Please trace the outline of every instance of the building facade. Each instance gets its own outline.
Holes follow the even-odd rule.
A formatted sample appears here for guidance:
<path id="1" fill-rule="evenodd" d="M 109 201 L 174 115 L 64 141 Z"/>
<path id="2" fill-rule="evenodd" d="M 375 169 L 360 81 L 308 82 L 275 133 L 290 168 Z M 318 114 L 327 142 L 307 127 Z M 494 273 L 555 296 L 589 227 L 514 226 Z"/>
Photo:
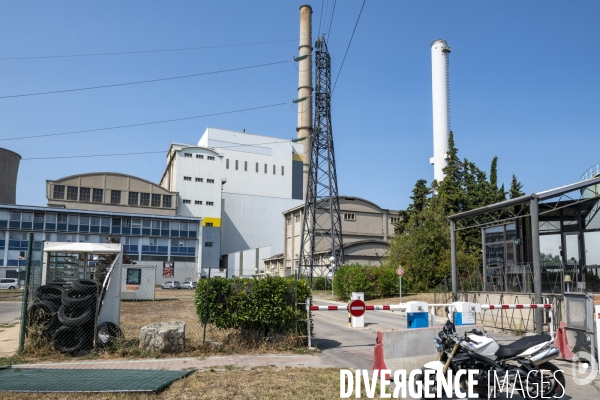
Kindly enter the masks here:
<path id="1" fill-rule="evenodd" d="M 156 266 L 158 284 L 170 279 L 198 279 L 203 247 L 199 244 L 203 242 L 200 228 L 201 219 L 197 218 L 118 212 L 12 205 L 0 205 L 0 277 L 24 277 L 29 233 L 34 233 L 34 250 L 40 250 L 43 241 L 105 243 L 110 235 L 119 239 L 128 257 L 138 265 L 149 265 Z M 162 276 L 162 266 L 166 260 L 174 263 L 175 276 L 171 278 Z"/>
<path id="2" fill-rule="evenodd" d="M 394 230 L 394 226 L 398 221 L 398 211 L 394 210 L 383 209 L 370 201 L 356 197 L 340 196 L 339 201 L 342 220 L 342 235 L 345 264 L 382 265 L 382 260 L 389 248 L 389 242 Z M 265 272 L 283 276 L 287 276 L 295 274 L 298 267 L 301 242 L 304 206 L 301 205 L 283 212 L 284 251 L 265 260 Z M 321 241 L 317 246 L 316 252 L 319 265 L 328 265 L 331 250 L 327 247 L 328 243 Z"/>

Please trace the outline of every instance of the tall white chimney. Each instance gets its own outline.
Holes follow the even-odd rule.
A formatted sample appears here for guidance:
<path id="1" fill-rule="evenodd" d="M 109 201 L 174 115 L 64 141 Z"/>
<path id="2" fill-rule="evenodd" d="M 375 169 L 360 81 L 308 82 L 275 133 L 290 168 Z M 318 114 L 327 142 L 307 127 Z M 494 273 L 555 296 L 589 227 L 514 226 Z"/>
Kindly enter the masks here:
<path id="1" fill-rule="evenodd" d="M 304 153 L 303 156 L 303 199 L 306 199 L 312 139 L 313 130 L 312 125 L 312 93 L 313 89 L 312 84 L 312 27 L 311 23 L 312 17 L 312 9 L 310 5 L 304 5 L 300 7 L 300 32 L 299 57 L 307 55 L 305 59 L 301 60 L 298 65 L 299 75 L 298 98 L 306 98 L 306 100 L 298 103 L 298 114 L 297 137 L 300 138 L 307 137 L 303 142 Z"/>
<path id="2" fill-rule="evenodd" d="M 432 102 L 433 124 L 433 140 L 434 154 L 430 161 L 434 168 L 434 179 L 441 183 L 445 176 L 442 170 L 447 166 L 446 157 L 448 150 L 448 141 L 450 129 L 449 111 L 448 72 L 448 59 L 451 49 L 445 40 L 440 39 L 435 41 L 431 45 L 432 69 Z"/>

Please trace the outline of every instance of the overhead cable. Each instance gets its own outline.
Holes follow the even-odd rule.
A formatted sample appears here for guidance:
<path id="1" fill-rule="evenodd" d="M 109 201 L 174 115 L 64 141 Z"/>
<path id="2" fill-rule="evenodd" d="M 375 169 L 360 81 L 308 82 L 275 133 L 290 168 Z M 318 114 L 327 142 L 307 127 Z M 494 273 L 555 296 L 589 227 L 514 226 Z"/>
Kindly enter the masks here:
<path id="1" fill-rule="evenodd" d="M 100 128 L 65 132 L 50 134 L 46 134 L 6 138 L 0 138 L 0 141 L 21 140 L 34 138 L 47 137 L 76 134 L 121 129 L 143 126 L 154 125 L 201 118 L 235 113 L 268 108 L 290 104 L 290 102 L 283 102 L 274 104 L 235 110 L 187 117 L 178 118 L 148 122 L 125 125 Z"/>
<path id="2" fill-rule="evenodd" d="M 22 97 L 44 95 L 60 93 L 80 91 L 100 89 L 114 87 L 133 85 L 158 82 L 163 81 L 182 79 L 207 75 L 212 75 L 221 73 L 238 71 L 243 70 L 269 66 L 291 62 L 290 60 L 280 61 L 255 65 L 235 68 L 215 71 L 193 74 L 171 77 L 146 80 L 122 83 L 79 88 L 42 92 L 1 96 L 0 99 Z"/>
<path id="3" fill-rule="evenodd" d="M 168 52 L 187 51 L 218 48 L 237 47 L 255 45 L 259 45 L 279 43 L 297 41 L 297 39 L 289 39 L 291 40 L 286 40 L 262 42 L 236 44 L 209 46 L 191 47 L 183 48 L 148 50 L 136 51 L 118 52 L 96 53 L 62 55 L 39 56 L 17 57 L 8 57 L 0 58 L 0 61 L 13 60 L 41 59 L 60 58 L 88 57 L 99 56 L 121 55 L 149 53 Z"/>
<path id="4" fill-rule="evenodd" d="M 356 22 L 355 26 L 348 45 L 342 62 L 335 81 L 331 94 L 333 94 L 334 91 L 339 77 L 341 72 L 347 55 L 358 24 L 363 10 L 366 2 L 366 0 L 363 0 L 363 3 Z"/>
<path id="5" fill-rule="evenodd" d="M 335 8 L 337 0 L 334 0 L 332 13 L 331 15 L 329 27 L 327 35 L 327 39 L 329 43 L 330 39 L 330 33 L 332 24 L 335 11 Z"/>

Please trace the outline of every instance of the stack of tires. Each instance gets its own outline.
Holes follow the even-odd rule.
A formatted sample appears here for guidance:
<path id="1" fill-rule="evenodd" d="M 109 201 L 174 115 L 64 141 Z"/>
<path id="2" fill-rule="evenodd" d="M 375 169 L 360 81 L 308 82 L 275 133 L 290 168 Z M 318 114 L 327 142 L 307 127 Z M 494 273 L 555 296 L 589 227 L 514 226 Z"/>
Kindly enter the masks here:
<path id="1" fill-rule="evenodd" d="M 98 300 L 99 286 L 97 281 L 86 279 L 80 279 L 73 282 L 72 287 L 68 288 L 51 285 L 44 285 L 37 289 L 34 302 L 29 309 L 30 325 L 46 338 L 51 339 L 54 347 L 57 351 L 68 353 L 74 353 L 92 348 L 93 344 L 94 327 L 96 320 L 96 308 Z"/>

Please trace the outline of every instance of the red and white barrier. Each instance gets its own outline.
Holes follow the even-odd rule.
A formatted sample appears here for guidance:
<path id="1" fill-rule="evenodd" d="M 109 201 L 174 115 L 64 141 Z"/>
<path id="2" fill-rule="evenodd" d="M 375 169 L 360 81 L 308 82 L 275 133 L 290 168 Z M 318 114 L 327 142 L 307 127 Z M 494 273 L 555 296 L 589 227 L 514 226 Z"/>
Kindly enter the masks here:
<path id="1" fill-rule="evenodd" d="M 399 311 L 403 311 L 407 308 L 405 305 L 401 305 L 395 304 L 397 305 L 366 305 L 364 309 L 368 311 L 379 310 Z M 350 311 L 349 306 L 337 306 L 333 305 L 325 306 L 320 306 L 314 305 L 309 307 L 311 311 Z"/>
<path id="2" fill-rule="evenodd" d="M 505 309 L 551 309 L 553 304 L 503 304 L 495 305 L 489 304 L 491 305 L 481 305 L 482 310 Z"/>

